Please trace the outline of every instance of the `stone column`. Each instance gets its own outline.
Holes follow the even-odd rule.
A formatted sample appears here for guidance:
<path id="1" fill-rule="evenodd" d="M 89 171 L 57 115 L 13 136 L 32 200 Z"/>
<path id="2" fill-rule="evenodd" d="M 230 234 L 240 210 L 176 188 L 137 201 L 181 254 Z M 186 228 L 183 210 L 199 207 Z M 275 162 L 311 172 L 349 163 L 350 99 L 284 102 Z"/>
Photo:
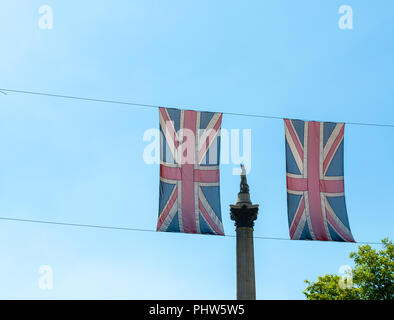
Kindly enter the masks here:
<path id="1" fill-rule="evenodd" d="M 237 277 L 237 300 L 256 300 L 255 277 L 254 256 L 253 233 L 253 228 L 239 227 L 241 228 L 236 228 L 237 239 L 236 240 Z"/>
<path id="2" fill-rule="evenodd" d="M 245 171 L 242 166 L 243 170 L 241 176 L 241 186 L 236 205 L 230 205 L 230 211 L 231 219 L 235 221 L 236 231 L 236 256 L 237 278 L 237 300 L 256 300 L 254 254 L 253 233 L 254 222 L 257 218 L 258 210 L 258 205 L 250 203 L 249 187 L 247 184 Z"/>

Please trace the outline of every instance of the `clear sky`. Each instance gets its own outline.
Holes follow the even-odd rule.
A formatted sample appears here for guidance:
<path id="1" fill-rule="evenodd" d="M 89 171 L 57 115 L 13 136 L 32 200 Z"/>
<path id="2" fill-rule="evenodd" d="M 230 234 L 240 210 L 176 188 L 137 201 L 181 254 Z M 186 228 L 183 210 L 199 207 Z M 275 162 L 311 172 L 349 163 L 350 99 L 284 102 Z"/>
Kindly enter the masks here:
<path id="1" fill-rule="evenodd" d="M 210 111 L 240 112 L 314 120 L 356 122 L 394 123 L 394 42 L 393 1 L 312 0 L 218 1 L 106 1 L 2 0 L 0 6 L 0 88 L 49 92 Z M 158 127 L 158 110 L 7 93 L 0 95 L 0 216 L 7 217 L 156 229 L 158 208 L 159 166 L 144 163 L 142 156 L 146 143 L 142 138 L 146 129 Z M 235 238 L 228 237 L 106 230 L 0 221 L 0 298 L 58 299 L 62 298 L 175 299 L 235 299 Z M 345 132 L 345 183 L 350 226 L 356 240 L 378 242 L 385 237 L 393 238 L 394 128 L 347 125 Z M 338 273 L 340 266 L 353 263 L 347 255 L 358 248 L 356 244 L 265 240 L 255 239 L 257 299 L 303 299 L 304 280 L 328 273 Z M 252 167 L 248 178 L 252 201 L 261 205 L 255 227 L 255 236 L 288 237 L 286 194 L 284 130 L 282 121 L 224 115 L 223 128 L 252 129 Z M 240 178 L 231 174 L 234 164 L 221 166 L 221 198 L 223 222 L 226 234 L 235 234 L 229 215 L 229 204 L 236 202 Z M 345 4 L 353 7 L 353 30 L 340 30 L 338 8 Z M 53 7 L 53 30 L 39 29 L 39 9 L 44 3 Z M 39 290 L 39 268 L 47 264 L 53 269 L 53 290 Z"/>

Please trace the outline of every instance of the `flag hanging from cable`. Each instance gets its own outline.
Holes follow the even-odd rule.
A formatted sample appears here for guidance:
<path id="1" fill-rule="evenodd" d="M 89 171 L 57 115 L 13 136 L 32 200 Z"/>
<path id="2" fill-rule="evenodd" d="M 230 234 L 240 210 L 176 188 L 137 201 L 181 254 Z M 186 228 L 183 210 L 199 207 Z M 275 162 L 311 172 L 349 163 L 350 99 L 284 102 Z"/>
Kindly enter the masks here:
<path id="1" fill-rule="evenodd" d="M 288 216 L 290 238 L 294 240 L 314 240 L 355 242 L 349 225 L 344 192 L 344 123 L 320 122 L 284 119 L 286 143 L 287 198 Z"/>
<path id="2" fill-rule="evenodd" d="M 159 111 L 161 151 L 160 156 L 160 182 L 159 213 L 157 231 L 207 234 L 224 235 L 221 217 L 219 173 L 220 149 L 220 133 L 222 117 L 222 113 L 202 112 L 160 107 Z"/>

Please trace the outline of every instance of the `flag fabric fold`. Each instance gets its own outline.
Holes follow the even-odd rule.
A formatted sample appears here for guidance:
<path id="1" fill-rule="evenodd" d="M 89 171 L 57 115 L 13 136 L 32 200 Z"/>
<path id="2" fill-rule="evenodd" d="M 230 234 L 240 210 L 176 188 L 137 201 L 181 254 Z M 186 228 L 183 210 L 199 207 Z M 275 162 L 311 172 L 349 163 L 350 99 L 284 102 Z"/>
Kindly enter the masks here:
<path id="1" fill-rule="evenodd" d="M 160 184 L 159 211 L 157 231 L 207 234 L 224 235 L 221 216 L 219 175 L 220 145 L 220 133 L 222 117 L 222 113 L 202 112 L 160 107 L 159 112 L 161 153 L 160 151 Z"/>
<path id="2" fill-rule="evenodd" d="M 344 187 L 344 123 L 321 122 L 284 119 L 285 133 L 286 157 L 287 198 L 288 218 L 290 238 L 296 240 L 313 240 L 354 242 L 349 224 L 345 200 Z"/>

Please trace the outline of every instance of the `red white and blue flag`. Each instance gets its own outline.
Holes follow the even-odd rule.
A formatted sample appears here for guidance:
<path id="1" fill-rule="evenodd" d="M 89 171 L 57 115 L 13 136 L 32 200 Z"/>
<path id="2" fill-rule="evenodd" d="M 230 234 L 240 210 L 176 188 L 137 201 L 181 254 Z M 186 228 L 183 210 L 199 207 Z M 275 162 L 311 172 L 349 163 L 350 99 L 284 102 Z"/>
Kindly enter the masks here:
<path id="1" fill-rule="evenodd" d="M 288 217 L 290 238 L 296 240 L 301 239 L 331 241 L 340 241 L 355 242 L 350 229 L 347 213 L 344 192 L 344 123 L 320 122 L 284 119 L 286 142 L 287 195 Z"/>
<path id="2" fill-rule="evenodd" d="M 192 233 L 224 235 L 221 217 L 219 175 L 220 145 L 220 132 L 222 117 L 222 113 L 198 112 L 190 110 L 181 110 L 169 108 L 159 108 L 160 129 L 161 137 L 159 214 L 157 227 L 157 231 Z"/>

